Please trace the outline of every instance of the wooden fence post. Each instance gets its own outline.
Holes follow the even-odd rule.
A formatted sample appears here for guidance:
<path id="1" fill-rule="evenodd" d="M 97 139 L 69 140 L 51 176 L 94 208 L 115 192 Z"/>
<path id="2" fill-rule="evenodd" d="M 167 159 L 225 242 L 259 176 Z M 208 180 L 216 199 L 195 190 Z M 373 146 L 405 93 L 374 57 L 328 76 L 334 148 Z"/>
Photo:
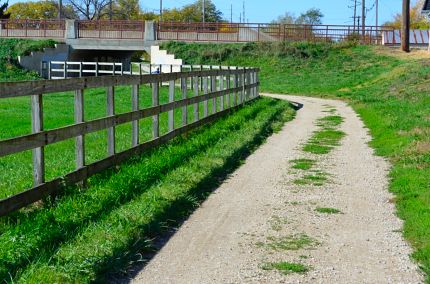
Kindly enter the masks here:
<path id="1" fill-rule="evenodd" d="M 74 116 L 75 124 L 83 123 L 84 121 L 84 90 L 77 90 L 75 91 L 74 102 Z M 81 135 L 76 137 L 75 143 L 76 161 L 76 168 L 79 169 L 85 166 L 85 135 Z"/>
<path id="2" fill-rule="evenodd" d="M 238 75 L 238 83 L 237 87 L 240 88 L 242 88 L 242 75 L 244 74 L 240 73 Z M 237 104 L 240 105 L 242 102 L 242 91 L 241 89 L 238 93 L 237 100 L 238 100 Z M 238 69 L 239 71 L 239 68 Z"/>
<path id="3" fill-rule="evenodd" d="M 259 83 L 259 74 L 256 70 L 256 83 L 258 84 Z M 259 85 L 258 85 L 256 87 L 256 95 L 258 98 L 259 94 Z"/>
<path id="4" fill-rule="evenodd" d="M 205 76 L 203 78 L 203 88 L 205 96 L 207 93 L 208 95 L 208 78 L 209 77 Z M 203 103 L 204 108 L 203 112 L 203 116 L 206 117 L 208 116 L 208 100 L 205 100 Z"/>
<path id="5" fill-rule="evenodd" d="M 223 91 L 224 89 L 224 77 L 225 76 L 221 75 L 219 77 L 220 82 L 219 85 L 220 91 Z M 224 102 L 225 96 L 221 96 L 220 99 L 220 111 L 223 111 L 224 109 Z"/>
<path id="6" fill-rule="evenodd" d="M 230 66 L 228 66 L 228 73 L 226 79 L 226 89 L 229 90 L 230 90 L 231 81 L 229 80 L 231 80 L 230 71 Z M 227 97 L 226 104 L 226 108 L 230 108 L 231 106 L 231 96 L 230 92 L 228 92 Z"/>
<path id="7" fill-rule="evenodd" d="M 132 95 L 131 93 L 132 99 L 132 111 L 138 111 L 139 109 L 139 85 L 132 85 Z M 132 147 L 135 147 L 139 145 L 139 120 L 136 120 L 132 121 Z"/>
<path id="8" fill-rule="evenodd" d="M 252 71 L 249 71 L 247 74 L 246 78 L 246 82 L 247 86 L 251 85 L 252 83 Z M 246 91 L 247 96 L 247 100 L 250 100 L 252 96 L 252 88 L 251 88 Z"/>
<path id="9" fill-rule="evenodd" d="M 107 87 L 107 116 L 114 116 L 115 114 L 115 102 L 114 98 L 115 94 L 115 91 L 113 86 L 109 87 Z M 107 136 L 108 141 L 107 145 L 108 149 L 108 156 L 113 156 L 115 153 L 115 127 L 111 127 L 107 129 L 108 138 Z"/>
<path id="10" fill-rule="evenodd" d="M 33 166 L 33 170 L 34 186 L 36 186 L 45 183 L 45 170 L 44 151 L 44 147 L 39 147 L 32 150 Z M 43 131 L 43 95 L 32 95 L 31 98 L 31 106 L 32 128 L 32 133 L 37 133 Z"/>
<path id="11" fill-rule="evenodd" d="M 233 88 L 237 88 L 239 83 L 238 78 L 239 78 L 237 73 L 235 73 L 233 77 Z M 233 93 L 233 106 L 237 106 L 238 102 L 238 94 L 240 94 L 236 91 L 234 92 Z M 236 72 L 238 69 L 238 67 L 236 67 Z"/>
<path id="12" fill-rule="evenodd" d="M 242 67 L 243 72 L 244 71 L 241 75 L 241 103 L 242 105 L 245 101 L 246 97 L 245 87 L 246 83 L 246 72 L 245 74 L 246 70 L 245 67 Z"/>
<path id="13" fill-rule="evenodd" d="M 158 81 L 154 83 L 152 83 L 152 106 L 158 106 L 159 104 L 159 86 L 160 82 Z M 152 129 L 153 139 L 155 139 L 159 137 L 159 114 L 155 115 L 153 117 Z"/>
<path id="14" fill-rule="evenodd" d="M 211 75 L 213 76 L 210 77 L 211 79 L 210 89 L 211 93 L 216 92 L 217 88 L 216 87 L 216 76 Z M 212 112 L 210 113 L 215 114 L 217 111 L 217 100 L 218 99 L 214 98 L 212 100 Z M 211 65 L 210 69 L 213 70 L 213 68 Z"/>
<path id="15" fill-rule="evenodd" d="M 181 85 L 182 99 L 186 99 L 188 90 L 187 89 L 187 77 L 183 78 L 181 78 Z M 188 115 L 188 111 L 187 106 L 183 106 L 182 109 L 182 126 L 186 126 L 187 125 Z M 181 65 L 180 70 L 182 74 L 183 70 L 182 66 Z"/>
<path id="16" fill-rule="evenodd" d="M 199 96 L 199 75 L 198 75 L 194 77 L 194 96 L 197 97 Z M 195 103 L 194 106 L 194 121 L 198 121 L 199 119 L 199 103 Z"/>
<path id="17" fill-rule="evenodd" d="M 174 102 L 175 100 L 175 80 L 171 80 L 169 83 L 169 103 Z M 174 111 L 173 109 L 168 112 L 168 122 L 169 132 L 173 131 L 175 127 L 174 126 Z M 171 65 L 171 74 L 173 69 Z"/>

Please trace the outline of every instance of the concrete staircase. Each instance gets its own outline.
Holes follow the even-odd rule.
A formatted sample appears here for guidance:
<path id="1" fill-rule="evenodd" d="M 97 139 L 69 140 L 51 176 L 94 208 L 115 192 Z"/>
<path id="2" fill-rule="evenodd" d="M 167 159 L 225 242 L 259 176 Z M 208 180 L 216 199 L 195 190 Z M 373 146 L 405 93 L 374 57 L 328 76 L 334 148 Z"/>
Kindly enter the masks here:
<path id="1" fill-rule="evenodd" d="M 163 73 L 169 73 L 171 72 L 170 67 L 171 69 L 170 65 L 173 65 L 173 72 L 180 72 L 183 61 L 182 59 L 176 59 L 174 54 L 168 54 L 166 50 L 160 50 L 160 46 L 151 46 L 151 52 L 150 50 L 151 60 L 151 64 L 154 65 L 161 65 L 162 67 L 160 71 Z"/>

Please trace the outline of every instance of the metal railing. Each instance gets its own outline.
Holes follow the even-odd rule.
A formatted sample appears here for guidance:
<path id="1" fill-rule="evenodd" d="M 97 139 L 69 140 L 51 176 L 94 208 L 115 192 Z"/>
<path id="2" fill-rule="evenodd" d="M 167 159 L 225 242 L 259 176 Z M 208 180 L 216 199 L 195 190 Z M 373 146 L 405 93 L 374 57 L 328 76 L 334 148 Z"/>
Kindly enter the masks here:
<path id="1" fill-rule="evenodd" d="M 0 37 L 27 38 L 64 38 L 65 32 L 65 20 L 22 20 L 14 19 L 12 20 L 0 20 Z"/>
<path id="2" fill-rule="evenodd" d="M 78 38 L 92 38 L 115 39 L 143 39 L 145 32 L 145 21 L 116 21 L 102 20 L 96 21 L 82 20 L 77 22 L 78 30 Z"/>
<path id="3" fill-rule="evenodd" d="M 247 23 L 191 23 L 169 22 L 160 22 L 157 26 L 158 40 L 198 41 L 215 42 L 250 42 L 273 41 L 298 41 L 329 42 L 338 42 L 348 40 L 357 40 L 365 43 L 374 44 L 380 44 L 382 40 L 382 31 L 394 29 L 387 27 L 365 26 L 364 35 L 361 27 L 344 25 L 313 25 L 279 24 Z"/>
<path id="4" fill-rule="evenodd" d="M 199 42 L 250 42 L 273 41 L 289 41 L 338 42 L 348 40 L 353 40 L 369 44 L 382 44 L 382 32 L 395 31 L 389 27 L 366 26 L 363 31 L 362 27 L 343 25 L 307 25 L 263 23 L 235 23 L 219 22 L 215 23 L 185 22 L 157 22 L 155 32 L 158 40 L 194 41 Z M 93 21 L 79 20 L 75 22 L 76 28 L 76 37 L 81 38 L 108 39 L 145 39 L 145 21 L 134 20 L 126 21 L 115 21 L 103 20 Z M 64 38 L 65 32 L 65 20 L 2 20 L 0 26 L 0 37 L 55 38 Z"/>
<path id="5" fill-rule="evenodd" d="M 195 128 L 226 114 L 234 108 L 258 97 L 259 69 L 251 68 L 222 68 L 218 70 L 195 70 L 191 67 L 193 71 L 164 74 L 132 75 L 77 78 L 58 80 L 47 80 L 0 83 L 0 99 L 23 97 L 31 97 L 31 114 L 32 134 L 0 140 L 0 157 L 32 150 L 33 170 L 33 187 L 20 193 L 0 200 L 0 217 L 34 203 L 52 194 L 61 192 L 64 186 L 80 182 L 95 174 L 120 163 L 148 149 L 155 147 Z M 74 123 L 64 127 L 48 130 L 44 130 L 43 100 L 54 93 L 74 91 Z M 63 176 L 47 181 L 45 177 L 45 147 L 69 139 L 75 139 L 75 170 Z M 105 117 L 87 121 L 84 118 L 84 102 L 85 90 L 91 88 L 102 88 L 106 90 L 106 104 L 99 107 L 107 110 Z M 107 131 L 106 157 L 90 164 L 86 163 L 85 135 L 103 130 Z M 114 105 L 116 88 L 125 85 L 131 86 L 131 112 L 116 114 Z M 117 152 L 115 127 L 131 122 L 131 147 L 121 152 Z M 152 118 L 152 139 L 146 142 L 140 141 L 139 121 L 146 118 Z M 139 88 L 148 83 L 152 90 L 152 107 L 141 108 L 139 101 Z M 160 105 L 160 87 L 165 82 L 168 86 L 168 102 Z M 160 119 L 166 119 L 168 124 L 168 133 L 160 133 Z M 180 113 L 180 123 L 175 123 L 175 109 Z M 180 99 L 175 99 L 175 91 L 180 95 Z M 159 115 L 167 112 L 167 118 Z M 188 110 L 193 118 L 189 121 Z M 213 106 L 209 110 L 209 100 Z M 180 87 L 176 88 L 177 81 Z"/>

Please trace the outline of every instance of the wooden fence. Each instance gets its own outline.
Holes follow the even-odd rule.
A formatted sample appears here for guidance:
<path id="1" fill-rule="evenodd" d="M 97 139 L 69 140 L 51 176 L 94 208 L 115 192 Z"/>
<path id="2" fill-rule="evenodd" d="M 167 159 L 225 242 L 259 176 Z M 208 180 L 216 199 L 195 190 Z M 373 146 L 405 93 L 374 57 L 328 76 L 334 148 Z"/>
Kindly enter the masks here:
<path id="1" fill-rule="evenodd" d="M 93 175 L 122 162 L 137 154 L 166 142 L 177 136 L 209 122 L 229 112 L 234 108 L 258 97 L 259 68 L 234 68 L 236 69 L 203 70 L 162 74 L 110 76 L 65 79 L 0 83 L 0 99 L 27 96 L 31 97 L 32 134 L 0 141 L 0 157 L 31 150 L 33 163 L 33 187 L 15 195 L 0 200 L 0 217 L 29 205 L 55 193 L 61 192 L 65 185 L 71 185 L 83 181 Z M 74 90 L 74 124 L 65 127 L 44 131 L 43 122 L 43 98 L 57 92 L 66 92 Z M 75 139 L 75 154 L 76 170 L 65 175 L 49 181 L 45 181 L 45 162 L 44 147 L 71 138 Z M 106 117 L 88 121 L 84 121 L 84 95 L 86 88 L 106 88 Z M 107 157 L 90 164 L 85 164 L 85 135 L 101 130 L 107 130 Z M 115 114 L 114 100 L 116 86 L 131 86 L 132 112 Z M 132 123 L 131 148 L 118 153 L 115 148 L 115 127 L 126 123 Z M 139 142 L 139 120 L 152 117 L 152 140 L 143 143 Z M 152 107 L 139 109 L 139 86 L 149 84 L 152 90 Z M 159 105 L 160 86 L 167 83 L 169 91 L 168 103 Z M 160 114 L 168 112 L 168 133 L 160 136 Z M 181 126 L 175 129 L 174 113 L 177 108 L 181 113 Z M 175 101 L 175 82 L 179 82 L 181 99 Z M 193 106 L 193 121 L 189 123 L 187 113 L 189 105 Z M 203 117 L 199 117 L 199 103 L 203 103 Z M 189 88 L 193 90 L 193 97 L 187 97 Z M 208 100 L 212 100 L 212 110 L 208 109 Z"/>

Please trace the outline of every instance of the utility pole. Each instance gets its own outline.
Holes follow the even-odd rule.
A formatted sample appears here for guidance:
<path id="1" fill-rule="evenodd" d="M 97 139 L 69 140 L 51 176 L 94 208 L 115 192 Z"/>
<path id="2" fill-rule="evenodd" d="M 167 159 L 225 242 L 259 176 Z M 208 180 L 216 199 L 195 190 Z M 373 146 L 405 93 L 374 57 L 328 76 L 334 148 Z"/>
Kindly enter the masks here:
<path id="1" fill-rule="evenodd" d="M 405 52 L 410 52 L 410 0 L 403 0 L 402 24 L 402 50 Z"/>
<path id="2" fill-rule="evenodd" d="M 354 22 L 354 33 L 356 32 L 356 28 L 357 12 L 357 0 L 354 0 L 354 14 L 353 18 Z"/>
<path id="3" fill-rule="evenodd" d="M 366 23 L 366 5 L 365 0 L 362 0 L 362 17 L 361 15 L 362 23 L 362 39 L 364 43 L 365 40 Z"/>
<path id="4" fill-rule="evenodd" d="M 113 13 L 112 0 L 110 0 L 109 3 L 109 18 L 111 22 L 113 18 Z"/>
<path id="5" fill-rule="evenodd" d="M 377 28 L 379 25 L 379 0 L 376 0 L 375 6 L 376 10 L 376 22 L 375 24 Z"/>
<path id="6" fill-rule="evenodd" d="M 233 23 L 233 4 L 231 4 L 231 8 L 230 13 L 231 14 L 230 17 L 230 23 Z"/>
<path id="7" fill-rule="evenodd" d="M 163 4 L 162 0 L 160 0 L 160 22 L 164 21 L 163 20 Z"/>
<path id="8" fill-rule="evenodd" d="M 245 13 L 245 1 L 243 1 L 243 20 L 244 24 L 246 21 L 245 18 L 246 20 Z"/>
<path id="9" fill-rule="evenodd" d="M 202 3 L 202 21 L 204 24 L 206 19 L 205 18 L 206 15 L 205 12 L 206 7 L 205 0 L 203 0 Z"/>
<path id="10" fill-rule="evenodd" d="M 62 19 L 63 15 L 62 14 L 62 0 L 59 0 L 58 5 L 58 19 Z"/>

